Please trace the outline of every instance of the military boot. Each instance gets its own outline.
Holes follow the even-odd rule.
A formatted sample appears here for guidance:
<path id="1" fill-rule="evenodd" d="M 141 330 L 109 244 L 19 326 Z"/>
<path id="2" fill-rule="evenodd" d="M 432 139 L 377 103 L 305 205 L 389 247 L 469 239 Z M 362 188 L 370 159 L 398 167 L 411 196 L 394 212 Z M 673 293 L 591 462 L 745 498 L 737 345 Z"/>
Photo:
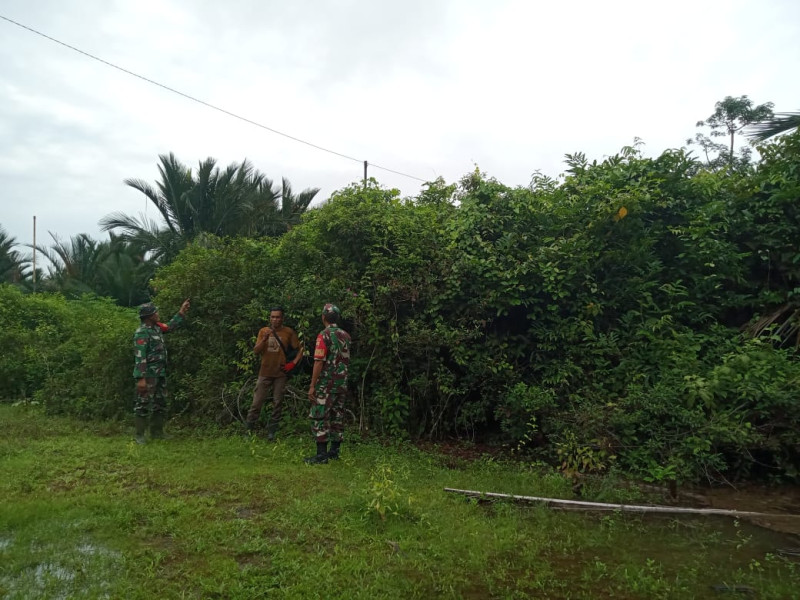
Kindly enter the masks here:
<path id="1" fill-rule="evenodd" d="M 270 421 L 267 426 L 267 441 L 275 441 L 277 432 L 280 424 Z"/>
<path id="2" fill-rule="evenodd" d="M 328 451 L 327 456 L 329 460 L 337 460 L 340 458 L 339 455 L 341 441 L 332 441 L 330 446 L 330 450 Z"/>
<path id="3" fill-rule="evenodd" d="M 150 429 L 150 435 L 151 439 L 167 440 L 172 439 L 172 436 L 164 433 L 163 428 L 165 420 L 165 415 L 162 413 L 154 413 L 151 418 Z"/>
<path id="4" fill-rule="evenodd" d="M 242 432 L 243 437 L 248 438 L 255 435 L 255 422 L 245 421 L 244 426 Z"/>
<path id="5" fill-rule="evenodd" d="M 146 444 L 145 433 L 147 425 L 147 419 L 148 418 L 136 415 L 135 418 L 135 442 L 138 444 Z"/>
<path id="6" fill-rule="evenodd" d="M 317 442 L 317 454 L 314 456 L 308 457 L 304 459 L 304 463 L 312 465 L 319 464 L 327 464 L 328 460 L 327 442 Z"/>

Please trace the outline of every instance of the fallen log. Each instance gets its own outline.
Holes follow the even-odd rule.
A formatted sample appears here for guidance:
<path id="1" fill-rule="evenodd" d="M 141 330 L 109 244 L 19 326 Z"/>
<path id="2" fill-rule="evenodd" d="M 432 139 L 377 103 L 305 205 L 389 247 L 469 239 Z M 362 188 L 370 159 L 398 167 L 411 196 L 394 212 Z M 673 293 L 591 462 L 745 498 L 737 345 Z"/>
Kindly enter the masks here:
<path id="1" fill-rule="evenodd" d="M 549 507 L 558 509 L 589 510 L 607 511 L 611 510 L 624 512 L 643 513 L 680 514 L 717 515 L 736 517 L 781 518 L 800 518 L 800 515 L 778 514 L 708 508 L 698 508 L 620 504 L 593 502 L 498 493 L 456 489 L 445 487 L 444 492 L 458 493 L 472 497 L 506 499 L 521 501 L 541 503 Z"/>

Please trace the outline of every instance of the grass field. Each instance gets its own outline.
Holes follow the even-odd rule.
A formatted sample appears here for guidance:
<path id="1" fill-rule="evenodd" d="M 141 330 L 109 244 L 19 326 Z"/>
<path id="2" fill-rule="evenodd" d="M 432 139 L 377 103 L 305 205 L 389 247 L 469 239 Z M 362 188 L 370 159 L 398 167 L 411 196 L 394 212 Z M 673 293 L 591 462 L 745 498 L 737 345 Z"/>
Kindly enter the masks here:
<path id="1" fill-rule="evenodd" d="M 759 598 L 800 598 L 800 564 L 775 552 L 793 541 L 749 524 L 722 518 L 653 518 L 616 513 L 590 514 L 499 502 L 489 504 L 442 492 L 443 486 L 572 499 L 571 484 L 560 475 L 486 458 L 469 462 L 419 450 L 410 444 L 386 446 L 374 442 L 344 443 L 341 461 L 311 467 L 301 461 L 313 447 L 308 437 L 297 435 L 272 443 L 218 431 L 179 431 L 175 440 L 136 446 L 127 427 L 114 423 L 87 423 L 46 416 L 34 407 L 0 405 L 0 598 L 699 598 L 744 597 L 748 594 L 715 591 L 712 586 L 746 586 Z M 642 501 L 640 497 L 609 479 L 586 488 L 584 497 L 606 501 Z"/>

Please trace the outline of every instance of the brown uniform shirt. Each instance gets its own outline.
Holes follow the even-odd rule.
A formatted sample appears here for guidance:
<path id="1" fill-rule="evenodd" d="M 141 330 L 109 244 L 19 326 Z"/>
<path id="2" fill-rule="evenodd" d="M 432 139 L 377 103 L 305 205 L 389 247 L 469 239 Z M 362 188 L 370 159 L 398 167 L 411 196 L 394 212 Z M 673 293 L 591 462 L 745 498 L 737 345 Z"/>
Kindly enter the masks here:
<path id="1" fill-rule="evenodd" d="M 275 377 L 286 376 L 280 368 L 287 362 L 286 357 L 280 346 L 274 336 L 279 335 L 284 347 L 288 350 L 290 348 L 299 349 L 299 338 L 294 330 L 283 325 L 280 330 L 276 332 L 272 332 L 267 340 L 265 345 L 261 350 L 261 364 L 259 372 L 259 377 Z M 257 340 L 261 340 L 270 328 L 267 327 L 260 329 Z"/>

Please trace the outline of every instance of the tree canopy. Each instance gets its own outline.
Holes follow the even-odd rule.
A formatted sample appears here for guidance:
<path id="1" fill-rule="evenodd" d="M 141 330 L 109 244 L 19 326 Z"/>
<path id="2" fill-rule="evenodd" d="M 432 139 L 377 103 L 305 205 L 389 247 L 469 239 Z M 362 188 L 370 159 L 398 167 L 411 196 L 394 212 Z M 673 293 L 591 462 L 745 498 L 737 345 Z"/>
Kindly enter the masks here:
<path id="1" fill-rule="evenodd" d="M 701 147 L 705 156 L 707 166 L 714 168 L 743 168 L 749 165 L 752 153 L 750 148 L 746 146 L 741 148 L 738 157 L 735 151 L 735 136 L 754 124 L 768 121 L 773 119 L 773 103 L 769 102 L 754 106 L 752 101 L 747 95 L 737 97 L 727 96 L 715 104 L 715 111 L 708 118 L 697 122 L 696 127 L 708 127 L 710 131 L 710 137 L 702 133 L 697 133 L 694 138 L 687 140 L 688 145 L 695 144 Z M 712 138 L 729 136 L 729 145 L 714 142 Z"/>
<path id="2" fill-rule="evenodd" d="M 318 188 L 309 188 L 298 194 L 293 193 L 290 183 L 284 178 L 280 187 L 256 169 L 246 160 L 238 164 L 234 163 L 223 169 L 211 158 L 201 161 L 194 173 L 171 153 L 159 156 L 159 179 L 154 186 L 141 179 L 126 179 L 125 184 L 144 194 L 160 215 L 160 222 L 141 215 L 137 218 L 123 213 L 113 213 L 101 219 L 100 224 L 104 231 L 117 231 L 120 237 L 149 253 L 151 258 L 161 264 L 169 262 L 191 241 L 205 234 L 220 236 L 273 236 L 283 234 L 299 221 L 299 217 L 308 207 L 318 192 Z"/>

